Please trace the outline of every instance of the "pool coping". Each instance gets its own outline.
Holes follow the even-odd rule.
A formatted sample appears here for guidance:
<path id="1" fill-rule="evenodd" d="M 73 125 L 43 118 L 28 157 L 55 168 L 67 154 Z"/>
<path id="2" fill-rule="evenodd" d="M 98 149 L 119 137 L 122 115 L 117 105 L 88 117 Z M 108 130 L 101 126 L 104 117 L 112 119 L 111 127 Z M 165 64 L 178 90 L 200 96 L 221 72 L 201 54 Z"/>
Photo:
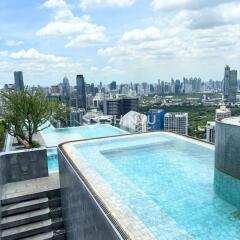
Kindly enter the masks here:
<path id="1" fill-rule="evenodd" d="M 121 132 L 125 135 L 130 133 L 124 130 L 110 124 L 103 124 L 95 123 L 97 124 L 86 125 L 71 127 L 60 128 L 56 128 L 52 125 L 46 129 L 50 128 L 54 130 L 55 131 L 63 130 L 72 129 L 86 128 L 93 127 L 97 125 L 99 125 L 110 126 L 111 128 L 119 131 L 119 133 Z M 60 145 L 67 142 L 65 142 L 61 143 L 54 146 L 48 146 L 43 135 L 47 136 L 47 132 L 45 135 L 42 130 L 40 133 L 40 134 L 45 144 L 45 147 L 48 148 L 57 148 L 59 144 Z M 86 140 L 97 139 L 95 138 L 84 138 L 82 139 L 78 139 L 70 141 L 66 141 L 68 142 L 79 141 Z M 103 137 L 99 137 L 97 138 L 112 137 L 110 136 L 105 136 Z M 121 136 L 121 134 L 117 135 L 114 136 Z M 81 135 L 80 136 L 81 138 Z"/>
<path id="2" fill-rule="evenodd" d="M 134 136 L 150 135 L 162 133 L 162 134 L 171 135 L 176 137 L 205 147 L 213 150 L 215 146 L 204 141 L 200 141 L 184 135 L 181 135 L 170 132 L 154 131 L 155 132 L 137 133 L 126 135 L 121 135 L 111 136 L 89 139 L 80 140 L 76 141 L 72 141 L 60 144 L 58 147 L 78 175 L 84 183 L 88 190 L 91 194 L 94 199 L 105 213 L 108 219 L 114 226 L 117 231 L 123 235 L 123 239 L 130 239 L 139 240 L 144 238 L 144 240 L 151 240 L 155 239 L 154 235 L 150 231 L 132 211 L 127 207 L 122 205 L 113 195 L 110 188 L 111 195 L 109 194 L 108 187 L 104 186 L 104 183 L 98 184 L 103 181 L 96 178 L 97 174 L 96 173 L 91 176 L 88 169 L 84 169 L 83 165 L 79 166 L 77 161 L 75 161 L 73 156 L 77 155 L 65 146 L 64 145 L 72 146 L 78 143 L 82 144 L 86 142 L 93 142 L 102 140 L 107 139 L 124 138 L 130 138 Z M 105 201 L 110 195 L 117 203 L 112 200 Z M 192 239 L 187 233 L 184 239 Z M 130 232 L 127 226 L 132 226 Z"/>

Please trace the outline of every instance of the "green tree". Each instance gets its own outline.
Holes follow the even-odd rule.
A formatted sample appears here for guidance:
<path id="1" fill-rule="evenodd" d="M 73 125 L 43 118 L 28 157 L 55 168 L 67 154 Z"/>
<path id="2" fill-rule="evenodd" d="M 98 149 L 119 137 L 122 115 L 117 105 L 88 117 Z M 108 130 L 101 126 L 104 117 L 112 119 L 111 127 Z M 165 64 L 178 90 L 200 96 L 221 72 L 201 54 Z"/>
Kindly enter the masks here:
<path id="1" fill-rule="evenodd" d="M 53 114 L 52 116 L 55 120 L 60 121 L 62 127 L 63 126 L 65 127 L 68 126 L 68 118 L 71 110 L 70 107 L 69 107 L 64 104 L 62 104 L 58 102 L 53 102 Z"/>
<path id="2" fill-rule="evenodd" d="M 5 109 L 3 117 L 5 126 L 9 134 L 15 137 L 22 143 L 26 146 L 30 147 L 34 147 L 35 143 L 33 140 L 33 135 L 40 131 L 44 129 L 43 125 L 49 120 L 53 113 L 53 105 L 43 93 L 39 92 L 33 92 L 27 89 L 21 91 L 12 91 L 2 92 L 1 95 L 3 102 L 4 109 Z"/>

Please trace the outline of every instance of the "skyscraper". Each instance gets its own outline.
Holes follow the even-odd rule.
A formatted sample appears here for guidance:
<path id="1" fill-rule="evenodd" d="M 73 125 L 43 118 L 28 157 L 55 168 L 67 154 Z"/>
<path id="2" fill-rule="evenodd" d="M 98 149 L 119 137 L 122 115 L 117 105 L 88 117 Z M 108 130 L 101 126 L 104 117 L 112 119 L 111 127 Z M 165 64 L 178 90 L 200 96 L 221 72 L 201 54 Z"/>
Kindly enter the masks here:
<path id="1" fill-rule="evenodd" d="M 62 90 L 63 96 L 65 101 L 68 102 L 70 101 L 70 86 L 68 78 L 65 76 L 63 79 L 62 86 Z"/>
<path id="2" fill-rule="evenodd" d="M 15 89 L 17 91 L 25 90 L 24 89 L 24 85 L 23 76 L 23 72 L 21 71 L 16 71 L 18 72 L 14 72 Z"/>
<path id="3" fill-rule="evenodd" d="M 214 144 L 215 142 L 215 122 L 211 121 L 210 121 L 207 122 L 206 131 L 206 138 L 207 142 L 212 143 Z"/>
<path id="4" fill-rule="evenodd" d="M 82 75 L 77 75 L 76 79 L 77 89 L 77 106 L 78 108 L 82 108 L 86 109 L 87 105 L 86 107 L 86 94 L 85 83 L 84 76 Z"/>
<path id="5" fill-rule="evenodd" d="M 111 82 L 109 88 L 110 86 L 110 90 L 116 90 L 117 88 L 116 81 L 113 81 Z"/>
<path id="6" fill-rule="evenodd" d="M 180 134 L 188 135 L 188 113 L 176 113 L 168 112 L 170 113 L 166 113 L 164 117 L 164 130 L 167 131 L 174 132 Z"/>
<path id="7" fill-rule="evenodd" d="M 225 69 L 223 84 L 224 95 L 225 101 L 230 102 L 236 103 L 237 87 L 237 71 L 235 70 L 231 70 L 229 66 L 226 66 Z"/>

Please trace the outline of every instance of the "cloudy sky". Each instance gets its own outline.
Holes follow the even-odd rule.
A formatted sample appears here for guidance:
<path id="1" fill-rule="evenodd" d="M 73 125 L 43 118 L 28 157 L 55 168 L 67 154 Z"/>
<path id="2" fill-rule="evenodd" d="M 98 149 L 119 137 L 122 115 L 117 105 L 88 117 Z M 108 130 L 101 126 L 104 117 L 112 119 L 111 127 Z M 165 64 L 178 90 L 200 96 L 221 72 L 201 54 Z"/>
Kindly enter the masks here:
<path id="1" fill-rule="evenodd" d="M 142 81 L 153 82 L 159 79 L 169 81 L 171 77 L 178 78 L 194 76 L 202 77 L 203 80 L 222 80 L 224 67 L 227 63 L 233 68 L 240 70 L 240 0 L 33 0 L 0 0 L 0 84 L 13 82 L 13 71 L 21 69 L 24 73 L 24 80 L 29 85 L 48 85 L 58 83 L 66 75 L 74 84 L 76 74 L 84 74 L 88 82 L 97 82 L 102 81 L 107 83 L 113 80 L 120 82 L 138 82 Z"/>

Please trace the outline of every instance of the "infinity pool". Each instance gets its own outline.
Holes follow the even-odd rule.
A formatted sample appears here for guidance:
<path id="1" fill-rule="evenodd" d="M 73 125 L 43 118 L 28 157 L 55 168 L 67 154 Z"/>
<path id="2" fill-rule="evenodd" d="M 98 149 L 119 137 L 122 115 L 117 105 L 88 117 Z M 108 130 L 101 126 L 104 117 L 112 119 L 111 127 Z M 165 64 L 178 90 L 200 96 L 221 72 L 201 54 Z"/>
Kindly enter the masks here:
<path id="1" fill-rule="evenodd" d="M 94 125 L 82 126 L 78 127 L 60 128 L 58 129 L 51 126 L 45 129 L 41 132 L 41 134 L 47 147 L 55 147 L 64 142 L 86 139 L 102 137 L 109 136 L 113 136 L 118 135 L 127 134 L 127 132 L 115 127 L 108 124 L 96 124 Z"/>
<path id="2" fill-rule="evenodd" d="M 174 240 L 194 239 L 201 240 L 240 240 L 240 210 L 224 201 L 215 194 L 213 185 L 214 171 L 214 151 L 213 146 L 169 133 L 151 133 L 149 134 L 125 136 L 120 137 L 65 144 L 63 148 L 71 158 L 71 162 L 78 168 L 101 199 L 122 226 L 129 226 L 129 214 L 123 215 L 126 207 L 152 235 L 154 239 L 163 240 L 167 239 Z M 112 201 L 113 195 L 118 201 Z M 131 229 L 122 227 L 131 233 Z"/>
<path id="3" fill-rule="evenodd" d="M 54 172 L 59 170 L 57 150 L 56 146 L 64 142 L 72 141 L 77 140 L 88 139 L 100 137 L 119 135 L 127 134 L 127 132 L 120 129 L 112 126 L 108 124 L 96 124 L 94 125 L 85 126 L 81 127 L 63 128 L 61 128 L 57 129 L 50 125 L 51 126 L 47 128 L 41 132 L 41 134 L 48 149 L 47 151 L 48 163 L 48 168 L 49 172 Z"/>

